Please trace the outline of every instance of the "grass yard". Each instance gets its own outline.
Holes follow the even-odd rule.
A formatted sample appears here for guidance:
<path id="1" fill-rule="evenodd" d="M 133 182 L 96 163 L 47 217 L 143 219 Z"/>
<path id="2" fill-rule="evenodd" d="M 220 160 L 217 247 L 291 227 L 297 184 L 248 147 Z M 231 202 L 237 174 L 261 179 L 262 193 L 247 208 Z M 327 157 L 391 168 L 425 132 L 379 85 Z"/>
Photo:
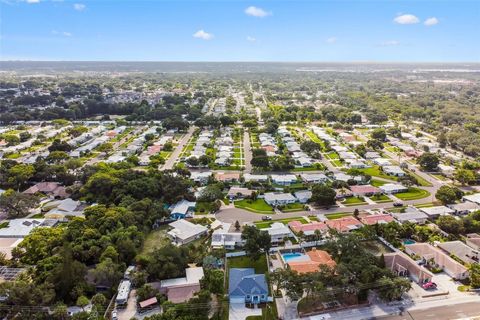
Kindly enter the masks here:
<path id="1" fill-rule="evenodd" d="M 358 170 L 362 172 L 365 174 L 369 175 L 373 177 L 378 177 L 390 180 L 397 181 L 398 179 L 398 177 L 388 175 L 382 171 L 381 171 L 379 166 L 373 166 L 373 167 L 361 169 Z"/>
<path id="2" fill-rule="evenodd" d="M 335 166 L 337 167 L 341 167 L 343 166 L 343 162 L 342 164 L 341 160 L 337 159 L 329 161 Z"/>
<path id="3" fill-rule="evenodd" d="M 412 187 L 406 192 L 396 193 L 395 196 L 396 197 L 402 200 L 408 201 L 409 200 L 413 200 L 422 199 L 427 197 L 431 195 L 430 194 L 429 192 L 425 190 L 413 187 Z"/>
<path id="4" fill-rule="evenodd" d="M 393 201 L 387 196 L 382 194 L 383 195 L 375 195 L 368 198 L 378 203 L 391 202 Z"/>
<path id="5" fill-rule="evenodd" d="M 420 186 L 423 186 L 428 187 L 432 186 L 432 184 L 417 174 L 409 170 L 408 169 L 407 173 L 412 176 L 416 178 Z"/>
<path id="6" fill-rule="evenodd" d="M 366 203 L 363 199 L 363 198 L 352 197 L 348 197 L 343 201 L 341 203 L 347 206 L 351 206 L 360 205 L 366 204 Z"/>
<path id="7" fill-rule="evenodd" d="M 266 203 L 264 199 L 258 199 L 254 201 L 253 201 L 249 199 L 245 199 L 243 200 L 235 201 L 234 203 L 235 207 L 242 208 L 246 210 L 258 213 L 273 213 L 273 210 L 274 211 L 272 207 Z"/>
<path id="8" fill-rule="evenodd" d="M 373 179 L 371 179 L 370 182 L 371 185 L 375 187 L 379 187 L 387 183 L 387 182 L 379 180 Z"/>
<path id="9" fill-rule="evenodd" d="M 167 235 L 167 232 L 169 228 L 168 225 L 164 225 L 162 226 L 161 226 L 157 229 L 149 233 L 146 237 L 141 253 L 143 254 L 147 254 L 151 252 L 156 248 L 160 248 L 170 243 L 170 241 Z"/>
<path id="10" fill-rule="evenodd" d="M 284 206 L 281 210 L 283 212 L 288 212 L 303 211 L 304 209 L 304 204 L 298 203 L 292 203 Z"/>
<path id="11" fill-rule="evenodd" d="M 318 222 L 319 221 L 317 217 L 315 216 L 309 216 L 307 217 L 311 220 L 310 221 Z"/>
<path id="12" fill-rule="evenodd" d="M 267 273 L 268 269 L 266 257 L 266 255 L 264 254 L 260 256 L 260 258 L 256 261 L 252 260 L 251 258 L 247 256 L 235 257 L 228 258 L 228 268 L 254 268 L 256 273 L 258 274 L 262 274 Z"/>
<path id="13" fill-rule="evenodd" d="M 315 163 L 313 166 L 309 167 L 301 167 L 295 168 L 289 171 L 295 172 L 310 171 L 322 171 L 326 169 L 324 165 L 320 163 Z"/>
<path id="14" fill-rule="evenodd" d="M 350 213 L 335 213 L 333 214 L 325 214 L 325 217 L 330 220 L 338 219 L 344 217 L 353 215 Z"/>
<path id="15" fill-rule="evenodd" d="M 287 224 L 292 221 L 298 221 L 303 224 L 306 224 L 307 222 L 304 218 L 298 217 L 294 217 L 292 218 L 280 219 L 276 220 L 264 221 L 259 221 L 254 223 L 257 228 L 261 229 L 270 227 L 273 223 L 278 222 L 285 224 Z"/>
<path id="16" fill-rule="evenodd" d="M 339 155 L 335 152 L 331 152 L 327 154 L 326 153 L 326 157 L 331 160 L 339 159 Z"/>
<path id="17" fill-rule="evenodd" d="M 446 177 L 441 174 L 429 174 L 433 177 L 438 180 L 443 181 L 448 181 L 448 179 Z"/>

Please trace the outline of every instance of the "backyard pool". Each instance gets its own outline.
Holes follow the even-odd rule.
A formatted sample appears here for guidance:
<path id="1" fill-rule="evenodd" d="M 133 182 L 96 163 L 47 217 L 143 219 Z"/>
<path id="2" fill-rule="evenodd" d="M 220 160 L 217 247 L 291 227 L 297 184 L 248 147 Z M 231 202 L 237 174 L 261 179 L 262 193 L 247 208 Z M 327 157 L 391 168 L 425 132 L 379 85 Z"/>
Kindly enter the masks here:
<path id="1" fill-rule="evenodd" d="M 281 255 L 283 256 L 282 257 L 285 262 L 286 263 L 290 262 L 305 261 L 309 260 L 309 257 L 306 255 L 302 253 L 285 253 Z"/>
<path id="2" fill-rule="evenodd" d="M 403 242 L 403 244 L 407 244 L 406 245 L 410 244 L 414 244 L 417 243 L 413 240 L 411 239 L 405 239 Z"/>

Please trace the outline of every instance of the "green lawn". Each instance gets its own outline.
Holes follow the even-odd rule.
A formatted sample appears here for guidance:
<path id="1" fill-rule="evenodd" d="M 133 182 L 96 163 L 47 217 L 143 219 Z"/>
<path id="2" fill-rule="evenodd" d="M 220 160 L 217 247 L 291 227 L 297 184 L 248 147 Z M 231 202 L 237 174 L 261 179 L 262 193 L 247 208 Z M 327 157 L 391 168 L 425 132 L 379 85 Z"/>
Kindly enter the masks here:
<path id="1" fill-rule="evenodd" d="M 238 257 L 234 257 L 228 258 L 228 268 L 254 268 L 256 273 L 261 274 L 267 273 L 268 269 L 266 258 L 266 254 L 265 256 L 264 254 L 260 256 L 260 258 L 256 261 L 253 260 L 247 256 Z"/>
<path id="2" fill-rule="evenodd" d="M 353 215 L 350 213 L 335 213 L 333 214 L 325 214 L 325 217 L 330 220 L 338 219 L 344 217 Z"/>
<path id="3" fill-rule="evenodd" d="M 142 251 L 142 254 L 146 254 L 151 253 L 154 249 L 163 247 L 164 246 L 170 243 L 170 241 L 167 235 L 167 232 L 169 228 L 167 225 L 162 225 L 164 226 L 161 226 L 157 229 L 151 232 L 147 235 L 143 245 Z"/>
<path id="4" fill-rule="evenodd" d="M 342 164 L 341 160 L 337 159 L 336 160 L 332 160 L 330 161 L 334 166 L 338 167 L 342 167 L 343 166 L 343 162 Z"/>
<path id="5" fill-rule="evenodd" d="M 339 159 L 339 155 L 335 152 L 331 152 L 327 154 L 326 153 L 326 157 L 332 160 L 337 159 Z"/>
<path id="6" fill-rule="evenodd" d="M 298 203 L 291 203 L 293 204 L 288 204 L 281 209 L 281 211 L 285 212 L 289 212 L 300 211 L 304 210 L 304 204 Z"/>
<path id="7" fill-rule="evenodd" d="M 361 197 L 360 199 L 356 197 L 347 197 L 349 198 L 345 198 L 345 200 L 341 203 L 347 206 L 351 206 L 358 205 L 366 204 L 366 203 Z"/>
<path id="8" fill-rule="evenodd" d="M 422 189 L 412 187 L 406 192 L 396 193 L 395 196 L 396 197 L 402 200 L 413 200 L 422 199 L 427 197 L 431 194 L 427 191 Z"/>
<path id="9" fill-rule="evenodd" d="M 298 217 L 294 217 L 292 218 L 280 219 L 276 220 L 264 221 L 260 221 L 254 222 L 255 226 L 260 229 L 266 228 L 270 227 L 273 223 L 278 222 L 285 224 L 287 224 L 292 221 L 298 221 L 303 224 L 306 224 L 307 222 L 304 218 Z"/>
<path id="10" fill-rule="evenodd" d="M 371 179 L 370 182 L 371 185 L 377 187 L 379 187 L 387 183 L 387 182 L 379 180 L 373 179 Z"/>
<path id="11" fill-rule="evenodd" d="M 295 168 L 289 171 L 295 172 L 308 171 L 322 171 L 326 169 L 324 165 L 320 163 L 315 163 L 313 166 L 309 167 L 301 167 Z"/>
<path id="12" fill-rule="evenodd" d="M 433 177 L 438 180 L 443 181 L 447 181 L 448 179 L 444 176 L 441 174 L 429 174 Z"/>
<path id="13" fill-rule="evenodd" d="M 378 203 L 391 202 L 393 201 L 387 196 L 382 194 L 383 195 L 376 195 L 369 197 L 372 200 Z"/>
<path id="14" fill-rule="evenodd" d="M 264 201 L 264 199 L 258 199 L 254 201 L 248 199 L 244 199 L 244 200 L 235 201 L 234 203 L 235 207 L 242 208 L 253 212 L 260 213 L 273 213 L 273 208 Z"/>
<path id="15" fill-rule="evenodd" d="M 365 174 L 369 175 L 373 177 L 378 177 L 391 180 L 397 181 L 398 179 L 398 177 L 393 176 L 385 174 L 383 171 L 381 171 L 379 166 L 373 166 L 369 168 L 360 169 L 358 170 L 362 172 Z"/>

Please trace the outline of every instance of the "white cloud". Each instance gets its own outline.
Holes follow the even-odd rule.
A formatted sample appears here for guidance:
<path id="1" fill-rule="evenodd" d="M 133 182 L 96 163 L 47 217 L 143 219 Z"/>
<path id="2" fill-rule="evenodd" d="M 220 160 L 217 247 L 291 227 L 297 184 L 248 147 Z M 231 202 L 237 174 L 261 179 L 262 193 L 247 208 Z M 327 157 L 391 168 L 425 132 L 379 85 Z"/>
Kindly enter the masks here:
<path id="1" fill-rule="evenodd" d="M 52 30 L 51 33 L 55 35 L 61 35 L 67 37 L 71 37 L 73 34 L 69 32 L 64 31 Z"/>
<path id="2" fill-rule="evenodd" d="M 332 44 L 336 43 L 337 42 L 337 38 L 335 37 L 329 37 L 331 38 L 327 38 L 326 41 L 327 43 Z"/>
<path id="3" fill-rule="evenodd" d="M 39 0 L 26 0 L 26 2 L 30 4 L 38 3 L 41 1 Z"/>
<path id="4" fill-rule="evenodd" d="M 400 24 L 404 25 L 407 24 L 416 24 L 420 22 L 419 18 L 414 15 L 410 14 L 403 14 L 405 15 L 400 15 L 395 18 L 394 17 L 394 22 Z"/>
<path id="5" fill-rule="evenodd" d="M 400 45 L 400 42 L 396 40 L 388 40 L 390 41 L 386 41 L 382 43 L 381 42 L 381 46 L 396 46 Z"/>
<path id="6" fill-rule="evenodd" d="M 86 7 L 86 5 L 79 3 L 75 3 L 74 5 L 73 3 L 73 8 L 78 11 L 83 11 Z"/>
<path id="7" fill-rule="evenodd" d="M 250 16 L 259 17 L 261 18 L 272 15 L 272 13 L 264 10 L 264 9 L 253 6 L 251 6 L 245 9 L 245 13 Z"/>
<path id="8" fill-rule="evenodd" d="M 200 30 L 199 30 L 193 34 L 193 37 L 205 40 L 210 40 L 214 38 L 214 35 L 210 33 L 206 32 L 202 29 Z"/>
<path id="9" fill-rule="evenodd" d="M 436 17 L 433 17 L 429 18 L 424 21 L 424 25 L 427 26 L 431 26 L 435 25 L 439 23 L 439 21 Z"/>
<path id="10" fill-rule="evenodd" d="M 251 42 L 255 42 L 258 40 L 256 38 L 249 36 L 247 36 L 246 39 L 247 41 Z"/>

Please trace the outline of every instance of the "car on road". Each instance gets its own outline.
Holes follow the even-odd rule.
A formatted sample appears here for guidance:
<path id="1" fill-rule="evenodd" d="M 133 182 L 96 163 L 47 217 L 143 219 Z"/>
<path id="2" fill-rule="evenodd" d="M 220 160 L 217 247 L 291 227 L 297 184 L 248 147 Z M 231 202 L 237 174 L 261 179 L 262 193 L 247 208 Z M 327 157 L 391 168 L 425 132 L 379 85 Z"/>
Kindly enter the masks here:
<path id="1" fill-rule="evenodd" d="M 403 202 L 399 201 L 397 201 L 393 203 L 394 208 L 395 207 L 399 207 L 403 206 Z"/>
<path id="2" fill-rule="evenodd" d="M 268 221 L 272 220 L 272 217 L 268 216 L 263 216 L 262 219 L 264 221 Z"/>
<path id="3" fill-rule="evenodd" d="M 433 282 L 427 282 L 422 285 L 422 287 L 423 289 L 428 290 L 432 290 L 437 288 L 437 284 Z"/>

